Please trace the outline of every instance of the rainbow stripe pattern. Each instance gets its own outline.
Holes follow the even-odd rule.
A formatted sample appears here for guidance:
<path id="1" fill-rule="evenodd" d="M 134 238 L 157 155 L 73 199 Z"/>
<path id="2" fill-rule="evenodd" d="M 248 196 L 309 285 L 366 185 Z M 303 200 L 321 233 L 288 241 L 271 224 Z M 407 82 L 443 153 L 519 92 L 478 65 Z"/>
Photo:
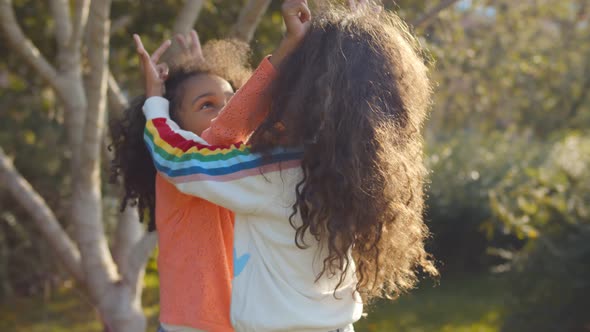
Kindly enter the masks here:
<path id="1" fill-rule="evenodd" d="M 246 177 L 259 175 L 263 173 L 298 167 L 303 154 L 301 150 L 279 148 L 272 151 L 269 157 L 256 153 L 252 153 L 249 146 L 243 143 L 239 143 L 226 146 L 212 146 L 203 144 L 187 138 L 174 130 L 170 124 L 171 120 L 164 118 L 156 118 L 147 121 L 144 133 L 144 139 L 153 158 L 156 169 L 175 183 L 182 183 L 200 181 L 211 181 L 222 182 L 231 181 Z"/>

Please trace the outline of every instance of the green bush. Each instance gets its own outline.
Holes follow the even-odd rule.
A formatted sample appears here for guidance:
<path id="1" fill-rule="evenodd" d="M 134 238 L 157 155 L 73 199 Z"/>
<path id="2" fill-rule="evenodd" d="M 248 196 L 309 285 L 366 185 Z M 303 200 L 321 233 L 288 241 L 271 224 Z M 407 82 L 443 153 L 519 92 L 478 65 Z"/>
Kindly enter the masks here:
<path id="1" fill-rule="evenodd" d="M 508 315 L 501 331 L 543 332 L 564 331 L 562 332 L 587 331 L 590 327 L 590 318 L 587 313 L 590 306 L 590 243 L 590 224 L 583 224 L 574 227 L 567 227 L 552 236 L 543 236 L 533 242 L 527 250 L 516 255 L 513 263 L 515 271 L 513 272 L 511 285 L 512 297 L 509 303 Z"/>
<path id="2" fill-rule="evenodd" d="M 516 179 L 525 176 L 515 171 L 537 162 L 545 147 L 525 135 L 498 132 L 484 135 L 477 132 L 464 131 L 452 133 L 450 137 L 439 137 L 429 140 L 427 164 L 432 171 L 428 192 L 426 217 L 433 235 L 431 249 L 438 260 L 442 262 L 443 269 L 458 270 L 475 270 L 488 267 L 497 262 L 493 257 L 487 254 L 487 247 L 492 246 L 508 247 L 521 245 L 518 241 L 504 229 L 504 225 L 496 221 L 490 205 L 490 193 L 509 174 Z"/>
<path id="3" fill-rule="evenodd" d="M 428 163 L 433 172 L 428 193 L 428 206 L 427 215 L 433 235 L 432 249 L 436 257 L 450 270 L 460 270 L 493 267 L 498 271 L 509 271 L 512 297 L 508 304 L 507 317 L 504 323 L 503 331 L 581 331 L 590 327 L 587 311 L 590 306 L 590 238 L 590 159 L 590 138 L 571 133 L 560 139 L 548 142 L 536 140 L 530 136 L 499 132 L 489 135 L 466 131 L 430 140 Z"/>
<path id="4" fill-rule="evenodd" d="M 513 272 L 512 299 L 508 316 L 504 327 L 504 331 L 582 331 L 590 329 L 590 319 L 587 312 L 590 307 L 590 217 L 590 210 L 587 205 L 590 200 L 590 138 L 571 134 L 553 145 L 544 162 L 537 168 L 524 168 L 521 173 L 526 174 L 526 181 L 518 180 L 508 174 L 490 194 L 492 211 L 508 230 L 526 241 L 526 245 L 519 251 L 515 253 L 509 266 Z"/>

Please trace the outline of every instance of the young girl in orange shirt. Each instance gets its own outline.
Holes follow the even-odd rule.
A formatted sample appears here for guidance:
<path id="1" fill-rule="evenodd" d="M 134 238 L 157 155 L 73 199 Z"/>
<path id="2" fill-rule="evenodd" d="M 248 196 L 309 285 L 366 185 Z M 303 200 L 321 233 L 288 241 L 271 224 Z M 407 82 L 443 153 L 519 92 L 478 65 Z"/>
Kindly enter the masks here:
<path id="1" fill-rule="evenodd" d="M 156 173 L 142 138 L 146 121 L 141 111 L 145 96 L 135 101 L 126 114 L 126 119 L 112 127 L 115 150 L 114 172 L 122 176 L 126 191 L 123 203 L 137 201 L 142 212 L 147 211 L 151 229 L 157 228 L 159 249 L 158 266 L 160 281 L 160 318 L 162 331 L 233 331 L 229 318 L 231 287 L 233 272 L 233 213 L 206 200 L 182 193 Z M 170 71 L 165 67 L 159 66 L 156 73 L 165 83 L 163 96 L 170 104 L 170 114 L 180 126 L 189 133 L 200 135 L 204 143 L 216 145 L 242 142 L 260 123 L 266 114 L 265 99 L 266 90 L 275 75 L 275 68 L 297 45 L 304 33 L 306 18 L 297 15 L 306 1 L 298 0 L 289 0 L 283 8 L 283 15 L 287 24 L 287 34 L 272 57 L 264 59 L 247 83 L 235 93 L 229 81 L 240 87 L 247 72 L 244 68 L 245 47 L 235 43 L 219 42 L 205 46 L 201 53 L 196 32 L 192 32 L 192 46 L 181 36 L 180 43 L 190 49 L 193 61 L 173 66 Z M 156 62 L 171 43 L 167 42 L 152 57 Z M 141 40 L 135 36 L 139 53 L 145 54 Z"/>

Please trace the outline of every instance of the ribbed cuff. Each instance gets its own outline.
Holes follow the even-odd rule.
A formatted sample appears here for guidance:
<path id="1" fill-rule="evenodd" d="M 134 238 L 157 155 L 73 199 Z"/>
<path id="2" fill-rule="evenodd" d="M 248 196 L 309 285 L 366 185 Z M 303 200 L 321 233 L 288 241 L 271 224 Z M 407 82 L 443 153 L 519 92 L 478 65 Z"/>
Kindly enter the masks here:
<path id="1" fill-rule="evenodd" d="M 142 109 L 147 120 L 158 118 L 170 118 L 169 113 L 169 101 L 163 97 L 155 96 L 147 99 L 144 104 Z"/>

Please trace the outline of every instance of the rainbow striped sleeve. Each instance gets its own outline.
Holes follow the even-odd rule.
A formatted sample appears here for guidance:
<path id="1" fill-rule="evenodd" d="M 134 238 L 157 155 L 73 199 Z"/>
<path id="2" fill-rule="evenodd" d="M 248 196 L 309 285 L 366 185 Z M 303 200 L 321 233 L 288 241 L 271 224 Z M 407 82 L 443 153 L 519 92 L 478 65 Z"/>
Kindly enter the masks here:
<path id="1" fill-rule="evenodd" d="M 211 146 L 193 133 L 181 130 L 167 115 L 167 104 L 160 100 L 156 102 L 150 102 L 150 97 L 144 106 L 144 112 L 148 121 L 144 132 L 144 138 L 157 170 L 182 192 L 192 195 L 201 197 L 214 203 L 237 212 L 251 212 L 253 207 L 258 206 L 259 201 L 268 201 L 264 196 L 266 191 L 264 187 L 266 182 L 264 173 L 280 171 L 291 168 L 299 167 L 302 155 L 301 151 L 292 149 L 277 149 L 267 156 L 251 152 L 248 145 L 241 143 L 224 146 Z"/>

